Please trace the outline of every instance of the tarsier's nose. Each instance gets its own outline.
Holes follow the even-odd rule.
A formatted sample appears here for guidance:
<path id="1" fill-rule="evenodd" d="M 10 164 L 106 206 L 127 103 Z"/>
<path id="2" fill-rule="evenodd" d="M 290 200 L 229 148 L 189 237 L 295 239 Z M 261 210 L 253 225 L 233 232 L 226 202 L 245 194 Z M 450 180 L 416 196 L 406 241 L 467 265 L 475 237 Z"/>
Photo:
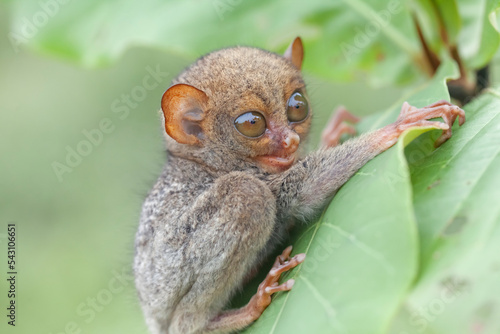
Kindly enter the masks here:
<path id="1" fill-rule="evenodd" d="M 290 131 L 286 136 L 282 142 L 282 146 L 285 151 L 290 154 L 294 153 L 298 148 L 300 142 L 300 138 L 298 134 L 292 131 Z"/>

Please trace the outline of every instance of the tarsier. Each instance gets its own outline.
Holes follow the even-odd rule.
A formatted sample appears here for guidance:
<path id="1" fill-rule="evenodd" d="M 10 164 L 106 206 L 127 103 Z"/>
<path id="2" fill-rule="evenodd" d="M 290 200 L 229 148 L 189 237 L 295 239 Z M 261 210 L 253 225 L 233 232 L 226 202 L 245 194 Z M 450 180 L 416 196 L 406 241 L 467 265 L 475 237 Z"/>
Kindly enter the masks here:
<path id="1" fill-rule="evenodd" d="M 302 144 L 308 135 L 312 114 L 301 72 L 303 48 L 300 38 L 295 38 L 283 56 L 256 48 L 236 47 L 212 52 L 199 59 L 177 77 L 163 96 L 161 103 L 165 124 L 168 158 L 162 173 L 145 201 L 136 238 L 134 268 L 138 293 L 148 327 L 153 334 L 228 333 L 244 328 L 257 319 L 271 302 L 271 296 L 274 292 L 291 290 L 294 280 L 278 284 L 280 275 L 304 261 L 304 253 L 291 257 L 291 246 L 283 251 L 247 305 L 239 309 L 223 310 L 231 296 L 280 242 L 292 221 L 308 221 L 317 216 L 340 187 L 369 160 L 394 145 L 407 128 L 434 126 L 444 131 L 435 144 L 439 145 L 451 137 L 451 127 L 458 116 L 460 125 L 465 121 L 464 111 L 444 100 L 423 108 L 416 108 L 405 103 L 396 122 L 336 146 L 341 135 L 352 130 L 344 121 L 356 121 L 355 117 L 343 110 L 336 114 L 323 133 L 322 149 L 306 155 Z M 444 123 L 430 119 L 443 118 Z"/>

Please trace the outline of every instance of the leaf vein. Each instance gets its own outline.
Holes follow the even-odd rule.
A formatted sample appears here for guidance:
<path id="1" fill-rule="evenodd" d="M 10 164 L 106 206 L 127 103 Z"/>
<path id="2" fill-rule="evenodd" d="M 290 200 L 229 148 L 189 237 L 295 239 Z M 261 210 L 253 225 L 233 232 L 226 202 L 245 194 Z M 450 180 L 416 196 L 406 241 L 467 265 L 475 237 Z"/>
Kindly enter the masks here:
<path id="1" fill-rule="evenodd" d="M 326 313 L 328 318 L 328 322 L 331 326 L 331 327 L 336 329 L 343 333 L 347 333 L 345 326 L 341 324 L 337 317 L 337 313 L 334 308 L 327 299 L 325 299 L 313 284 L 305 277 L 299 278 L 305 283 L 310 290 L 312 294 L 321 305 L 324 309 Z"/>
<path id="2" fill-rule="evenodd" d="M 342 236 L 349 240 L 354 245 L 359 248 L 362 252 L 371 257 L 381 264 L 389 275 L 393 275 L 395 271 L 393 266 L 388 262 L 384 255 L 367 245 L 363 242 L 356 238 L 355 235 L 348 232 L 344 230 L 339 226 L 328 223 L 324 223 L 323 225 L 333 229 L 339 233 Z"/>

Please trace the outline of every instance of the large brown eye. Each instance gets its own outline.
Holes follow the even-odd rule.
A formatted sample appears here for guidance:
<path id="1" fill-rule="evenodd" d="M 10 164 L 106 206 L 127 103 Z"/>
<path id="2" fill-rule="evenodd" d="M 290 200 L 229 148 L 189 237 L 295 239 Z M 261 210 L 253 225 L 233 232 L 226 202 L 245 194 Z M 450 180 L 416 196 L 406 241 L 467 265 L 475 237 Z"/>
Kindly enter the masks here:
<path id="1" fill-rule="evenodd" d="M 236 129 L 242 134 L 246 136 L 255 138 L 261 136 L 265 132 L 266 126 L 266 122 L 264 117 L 261 113 L 257 112 L 248 112 L 239 116 L 234 122 Z"/>
<path id="2" fill-rule="evenodd" d="M 289 122 L 299 122 L 304 120 L 308 116 L 309 110 L 308 103 L 304 95 L 299 92 L 294 92 L 291 96 L 288 101 L 287 115 Z"/>

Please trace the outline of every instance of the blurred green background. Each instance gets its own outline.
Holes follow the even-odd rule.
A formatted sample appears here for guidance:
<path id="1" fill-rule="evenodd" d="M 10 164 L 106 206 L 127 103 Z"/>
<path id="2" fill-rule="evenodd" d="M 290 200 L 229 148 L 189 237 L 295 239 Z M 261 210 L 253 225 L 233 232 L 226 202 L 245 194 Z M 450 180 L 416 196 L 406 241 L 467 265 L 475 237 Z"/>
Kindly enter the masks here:
<path id="1" fill-rule="evenodd" d="M 0 4 L 0 135 L 0 252 L 3 278 L 6 257 L 7 223 L 17 223 L 18 294 L 17 323 L 14 329 L 5 322 L 6 283 L 3 279 L 0 288 L 0 303 L 2 311 L 1 332 L 54 334 L 67 333 L 147 333 L 133 286 L 131 266 L 133 255 L 133 241 L 142 201 L 158 174 L 165 159 L 158 111 L 160 99 L 173 77 L 195 58 L 140 46 L 130 48 L 114 63 L 98 68 L 89 68 L 21 48 L 17 53 L 7 38 L 11 25 L 10 7 L 6 1 Z M 349 83 L 336 83 L 310 75 L 306 65 L 305 70 L 309 93 L 315 113 L 313 131 L 315 139 L 335 106 L 343 104 L 359 116 L 383 110 L 399 99 L 404 89 L 396 87 L 371 88 L 362 80 Z M 77 150 L 87 138 L 85 133 L 95 133 L 103 120 L 112 124 L 109 131 L 96 136 L 96 143 L 86 148 L 89 153 L 58 178 L 54 163 L 66 164 L 68 150 Z M 144 80 L 156 67 L 166 74 L 154 89 L 142 89 Z M 233 43 L 215 35 L 209 38 L 204 51 Z M 123 114 L 124 96 L 139 92 L 146 92 L 126 108 L 130 113 Z M 494 80 L 498 82 L 498 61 L 494 61 Z M 116 105 L 122 106 L 122 112 L 116 113 Z M 225 29 L 222 25 L 211 30 Z M 282 52 L 281 46 L 272 51 Z M 314 138 L 310 145 L 314 147 L 316 142 Z"/>

